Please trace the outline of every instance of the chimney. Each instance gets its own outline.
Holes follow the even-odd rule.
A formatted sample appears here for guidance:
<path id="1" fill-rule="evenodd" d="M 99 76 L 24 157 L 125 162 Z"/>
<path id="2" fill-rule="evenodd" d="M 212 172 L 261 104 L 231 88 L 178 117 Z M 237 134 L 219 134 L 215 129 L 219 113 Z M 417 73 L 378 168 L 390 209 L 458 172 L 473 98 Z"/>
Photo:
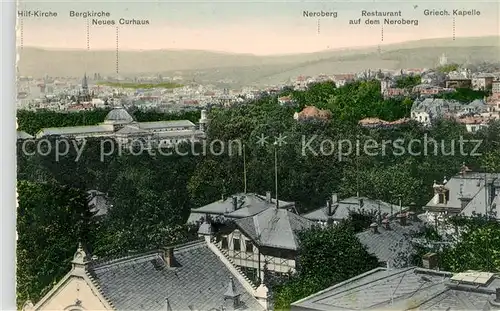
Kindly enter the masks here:
<path id="1" fill-rule="evenodd" d="M 336 193 L 334 193 L 333 195 L 332 193 L 331 200 L 332 205 L 338 202 L 338 197 Z"/>
<path id="2" fill-rule="evenodd" d="M 364 205 L 364 200 L 362 198 L 358 198 L 359 203 L 359 207 L 362 208 Z"/>
<path id="3" fill-rule="evenodd" d="M 385 230 L 389 230 L 391 229 L 390 227 L 390 223 L 388 219 L 386 217 L 383 221 L 382 219 L 382 226 L 383 226 Z"/>
<path id="4" fill-rule="evenodd" d="M 492 180 L 489 185 L 489 201 L 486 203 L 489 205 L 491 205 L 496 195 L 496 189 L 495 184 L 496 180 Z"/>
<path id="5" fill-rule="evenodd" d="M 438 258 L 436 253 L 428 253 L 422 256 L 422 264 L 423 268 L 427 269 L 436 270 L 438 267 Z"/>
<path id="6" fill-rule="evenodd" d="M 399 220 L 400 225 L 402 226 L 406 226 L 407 221 L 406 216 L 404 213 L 399 213 L 397 216 L 397 217 Z"/>
<path id="7" fill-rule="evenodd" d="M 167 267 L 175 267 L 174 248 L 172 247 L 167 247 L 167 248 L 163 250 L 163 259 Z"/>
<path id="8" fill-rule="evenodd" d="M 327 209 L 327 216 L 330 217 L 331 217 L 333 213 L 332 208 L 332 204 L 328 199 L 326 203 Z"/>
<path id="9" fill-rule="evenodd" d="M 372 232 L 373 233 L 375 234 L 379 233 L 378 229 L 378 225 L 376 223 L 372 223 L 370 226 L 370 228 Z"/>
<path id="10" fill-rule="evenodd" d="M 495 293 L 495 302 L 500 304 L 500 288 L 496 288 Z"/>
<path id="11" fill-rule="evenodd" d="M 271 203 L 271 193 L 272 192 L 268 191 L 266 193 L 266 201 L 267 203 Z"/>
<path id="12" fill-rule="evenodd" d="M 237 309 L 239 307 L 240 301 L 239 299 L 241 295 L 236 293 L 236 289 L 233 278 L 231 277 L 226 291 L 224 295 L 224 310 L 228 311 L 232 311 Z"/>
<path id="13" fill-rule="evenodd" d="M 233 196 L 232 199 L 232 205 L 233 211 L 236 211 L 238 208 L 238 198 L 235 196 Z"/>
<path id="14" fill-rule="evenodd" d="M 418 218 L 416 213 L 412 211 L 409 211 L 407 214 L 407 218 L 412 221 L 418 221 Z"/>

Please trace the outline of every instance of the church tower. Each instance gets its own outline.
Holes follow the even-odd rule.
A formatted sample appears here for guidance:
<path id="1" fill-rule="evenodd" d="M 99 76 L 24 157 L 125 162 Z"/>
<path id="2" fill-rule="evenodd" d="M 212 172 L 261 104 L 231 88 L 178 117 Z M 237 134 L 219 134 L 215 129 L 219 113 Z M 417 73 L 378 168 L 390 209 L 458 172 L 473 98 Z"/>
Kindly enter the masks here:
<path id="1" fill-rule="evenodd" d="M 89 95 L 88 83 L 86 74 L 85 72 L 82 82 L 82 87 L 81 85 L 82 91 L 82 97 L 83 97 L 87 98 Z"/>

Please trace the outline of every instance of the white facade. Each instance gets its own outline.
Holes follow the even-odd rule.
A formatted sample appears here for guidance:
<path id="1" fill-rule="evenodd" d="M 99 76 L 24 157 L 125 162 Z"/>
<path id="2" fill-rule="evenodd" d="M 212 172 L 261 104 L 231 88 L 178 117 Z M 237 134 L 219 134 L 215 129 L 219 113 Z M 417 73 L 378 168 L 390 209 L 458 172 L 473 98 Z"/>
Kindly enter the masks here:
<path id="1" fill-rule="evenodd" d="M 424 111 L 421 111 L 417 112 L 412 112 L 411 115 L 411 119 L 419 122 L 424 125 L 428 126 L 431 125 L 431 119 L 429 113 L 428 113 Z"/>
<path id="2" fill-rule="evenodd" d="M 263 254 L 255 244 L 245 235 L 236 228 L 234 231 L 226 235 L 221 235 L 221 241 L 217 242 L 217 247 L 226 252 L 226 256 L 231 260 L 233 264 L 240 268 L 250 279 L 254 278 L 253 282 L 258 278 L 263 281 L 264 275 L 264 270 L 266 266 L 269 271 L 280 274 L 284 274 L 295 271 L 295 259 L 285 258 L 288 256 L 275 256 Z"/>
<path id="3" fill-rule="evenodd" d="M 205 126 L 202 130 L 197 130 L 196 125 L 187 120 L 164 121 L 150 122 L 135 122 L 124 108 L 116 108 L 108 113 L 104 122 L 98 125 L 51 128 L 45 128 L 39 131 L 36 136 L 38 138 L 53 136 L 59 136 L 80 139 L 100 137 L 106 137 L 115 138 L 117 142 L 124 146 L 136 144 L 150 147 L 152 144 L 162 146 L 171 146 L 180 143 L 190 141 L 198 141 L 204 138 L 204 131 L 208 120 L 205 111 L 201 120 Z"/>

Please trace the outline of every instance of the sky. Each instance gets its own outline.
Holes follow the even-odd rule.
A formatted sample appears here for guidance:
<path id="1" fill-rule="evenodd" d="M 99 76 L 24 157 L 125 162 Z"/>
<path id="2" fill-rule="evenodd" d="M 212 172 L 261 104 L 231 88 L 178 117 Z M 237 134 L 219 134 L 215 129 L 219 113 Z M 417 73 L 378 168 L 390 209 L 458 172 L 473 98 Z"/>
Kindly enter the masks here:
<path id="1" fill-rule="evenodd" d="M 381 45 L 422 39 L 452 37 L 454 28 L 456 37 L 496 36 L 500 34 L 499 12 L 500 6 L 498 1 L 422 1 L 394 0 L 352 1 L 251 1 L 247 0 L 233 1 L 193 1 L 185 0 L 181 2 L 165 0 L 141 1 L 116 1 L 112 0 L 90 1 L 71 0 L 59 1 L 19 0 L 18 10 L 49 10 L 59 13 L 56 18 L 26 18 L 18 19 L 18 45 L 57 49 L 87 49 L 87 22 L 84 18 L 69 17 L 69 11 L 105 11 L 111 14 L 110 19 L 148 19 L 150 24 L 141 26 L 119 25 L 118 45 L 120 50 L 192 49 L 263 55 L 303 53 L 332 49 Z M 360 18 L 362 10 L 373 11 L 402 11 L 402 18 L 408 20 L 418 20 L 418 26 L 384 25 L 365 25 L 363 20 L 361 25 L 350 25 L 348 21 Z M 89 50 L 116 50 L 116 26 L 89 26 Z M 455 17 L 455 28 L 452 16 L 424 16 L 424 9 L 449 9 L 480 10 L 481 16 Z M 335 19 L 327 17 L 320 18 L 302 17 L 304 11 L 336 11 L 339 16 Z"/>

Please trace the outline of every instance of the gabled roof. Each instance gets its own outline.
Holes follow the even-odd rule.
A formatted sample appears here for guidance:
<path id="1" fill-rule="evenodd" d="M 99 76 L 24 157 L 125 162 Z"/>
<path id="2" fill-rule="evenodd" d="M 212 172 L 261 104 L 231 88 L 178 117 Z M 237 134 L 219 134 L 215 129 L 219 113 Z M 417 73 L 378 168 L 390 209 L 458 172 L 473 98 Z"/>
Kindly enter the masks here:
<path id="1" fill-rule="evenodd" d="M 485 310 L 491 304 L 492 296 L 495 292 L 495 288 L 500 286 L 500 280 L 496 278 L 486 285 L 478 286 L 469 286 L 451 281 L 452 273 L 416 268 L 410 268 L 391 270 L 383 268 L 378 268 L 348 280 L 293 303 L 291 309 L 292 311 L 307 310 L 311 311 L 316 310 L 326 311 L 333 310 L 415 310 Z"/>
<path id="2" fill-rule="evenodd" d="M 461 209 L 462 207 L 461 202 L 461 198 L 472 200 L 478 196 L 476 202 L 477 204 L 481 204 L 478 194 L 485 184 L 485 177 L 488 182 L 495 180 L 500 180 L 500 173 L 490 173 L 486 174 L 482 173 L 470 172 L 464 176 L 458 175 L 449 179 L 444 186 L 449 190 L 449 201 L 445 204 L 436 204 L 433 197 L 426 205 L 426 207 L 441 207 Z"/>
<path id="3" fill-rule="evenodd" d="M 383 225 L 379 225 L 377 228 L 378 233 L 374 233 L 370 228 L 357 234 L 357 236 L 361 243 L 366 246 L 368 251 L 377 257 L 379 261 L 387 264 L 391 267 L 401 267 L 401 265 L 405 265 L 409 255 L 413 254 L 413 247 L 411 243 L 409 234 L 417 232 L 423 228 L 423 223 L 419 220 L 406 219 L 406 225 L 403 226 L 396 220 L 389 222 L 389 230 L 385 229 Z"/>
<path id="4" fill-rule="evenodd" d="M 35 138 L 31 135 L 23 131 L 17 131 L 17 139 L 32 139 Z"/>
<path id="5" fill-rule="evenodd" d="M 240 218 L 252 216 L 266 210 L 267 208 L 276 206 L 276 199 L 272 198 L 268 202 L 265 196 L 252 193 L 239 193 L 222 200 L 216 201 L 204 206 L 197 208 L 191 210 L 191 214 L 187 222 L 193 222 L 197 221 L 206 214 L 215 215 L 223 215 L 230 218 Z M 294 206 L 294 202 L 288 202 L 279 200 L 279 208 L 289 208 Z M 234 209 L 233 201 L 233 197 L 237 197 L 237 210 Z"/>
<path id="6" fill-rule="evenodd" d="M 388 214 L 395 213 L 399 211 L 400 207 L 392 204 L 381 201 L 374 200 L 366 197 L 350 197 L 345 199 L 338 202 L 338 206 L 334 206 L 332 209 L 333 213 L 332 219 L 337 220 L 341 220 L 349 218 L 349 213 L 357 211 L 361 209 L 365 211 L 378 211 L 379 207 L 382 214 Z M 327 221 L 328 219 L 327 215 L 329 207 L 325 206 L 318 209 L 302 215 L 302 217 L 315 221 Z M 362 200 L 363 207 L 360 206 L 360 200 Z"/>
<path id="7" fill-rule="evenodd" d="M 236 226 L 258 245 L 268 247 L 283 249 L 294 250 L 298 250 L 298 243 L 297 232 L 301 230 L 311 228 L 315 223 L 296 214 L 283 209 L 269 208 L 260 213 L 251 217 L 235 220 Z"/>
<path id="8" fill-rule="evenodd" d="M 159 252 L 153 252 L 90 264 L 87 269 L 100 290 L 113 305 L 116 310 L 164 310 L 167 299 L 172 310 L 189 310 L 191 305 L 195 310 L 221 310 L 229 282 L 233 276 L 231 272 L 209 248 L 205 241 L 184 245 L 174 250 L 176 266 L 172 268 L 167 266 Z M 240 300 L 243 305 L 241 309 L 252 310 L 264 310 L 257 300 L 235 279 L 234 284 L 235 293 L 240 294 Z"/>

